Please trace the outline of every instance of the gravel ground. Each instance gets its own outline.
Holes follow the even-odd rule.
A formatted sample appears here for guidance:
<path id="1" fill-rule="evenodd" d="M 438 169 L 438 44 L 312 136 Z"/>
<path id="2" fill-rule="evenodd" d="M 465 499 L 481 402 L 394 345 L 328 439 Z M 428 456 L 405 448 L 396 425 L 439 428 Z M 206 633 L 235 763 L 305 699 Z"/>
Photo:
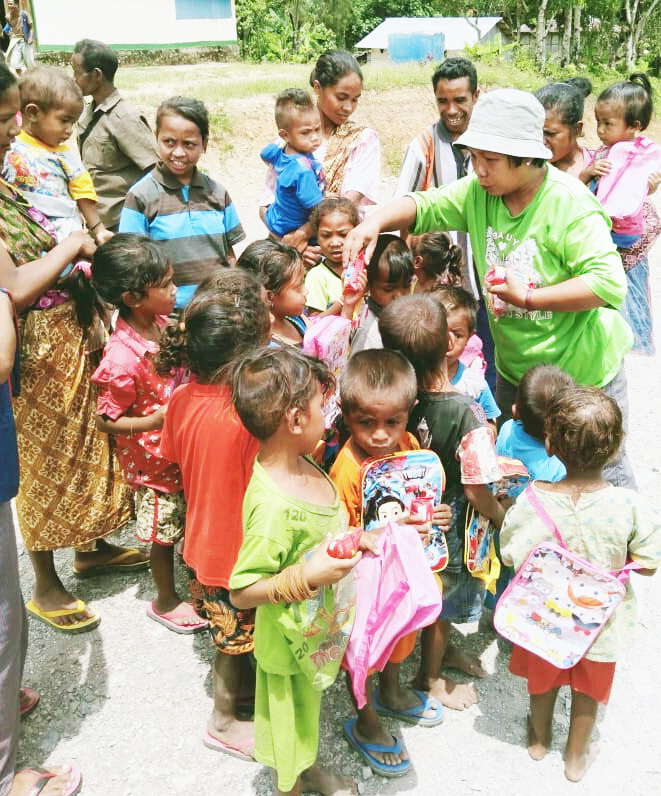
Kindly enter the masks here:
<path id="1" fill-rule="evenodd" d="M 70 638 L 30 620 L 30 641 L 24 684 L 38 688 L 43 696 L 38 709 L 24 722 L 18 763 L 23 766 L 77 759 L 84 773 L 84 793 L 93 796 L 238 796 L 271 793 L 269 773 L 257 763 L 246 763 L 203 747 L 201 737 L 212 707 L 210 669 L 213 652 L 205 635 L 178 636 L 149 619 L 144 612 L 154 593 L 149 573 L 77 581 L 71 573 L 72 551 L 60 551 L 54 557 L 66 586 L 92 604 L 104 619 L 97 630 Z M 550 754 L 540 763 L 532 762 L 525 749 L 526 683 L 507 672 L 508 657 L 492 634 L 480 634 L 475 624 L 458 627 L 470 652 L 480 654 L 490 676 L 476 683 L 480 703 L 465 712 L 447 711 L 442 725 L 429 729 L 391 723 L 392 732 L 402 736 L 414 766 L 410 775 L 390 781 L 372 775 L 342 737 L 342 724 L 353 715 L 346 689 L 339 681 L 325 694 L 322 711 L 320 760 L 361 781 L 364 794 L 412 793 L 433 796 L 442 788 L 454 795 L 535 793 L 542 796 L 582 793 L 591 796 L 661 794 L 658 717 L 661 712 L 661 690 L 654 674 L 661 654 L 661 635 L 653 630 L 661 622 L 661 579 L 633 576 L 642 599 L 637 646 L 619 663 L 610 706 L 600 714 L 596 732 L 602 754 L 579 786 L 564 780 L 561 753 L 569 723 L 569 693 L 563 688 L 555 710 L 556 741 Z M 642 493 L 661 511 L 661 474 L 657 454 L 661 434 L 650 396 L 661 394 L 658 358 L 630 355 L 627 360 L 631 414 L 628 444 Z M 251 239 L 262 236 L 253 200 L 234 197 Z M 652 254 L 652 285 L 658 319 L 661 315 L 661 244 Z M 19 537 L 21 573 L 25 599 L 29 598 L 34 575 Z M 132 543 L 130 528 L 115 537 Z M 185 590 L 185 574 L 179 565 L 178 580 Z M 414 661 L 404 668 L 404 677 L 412 676 Z"/>

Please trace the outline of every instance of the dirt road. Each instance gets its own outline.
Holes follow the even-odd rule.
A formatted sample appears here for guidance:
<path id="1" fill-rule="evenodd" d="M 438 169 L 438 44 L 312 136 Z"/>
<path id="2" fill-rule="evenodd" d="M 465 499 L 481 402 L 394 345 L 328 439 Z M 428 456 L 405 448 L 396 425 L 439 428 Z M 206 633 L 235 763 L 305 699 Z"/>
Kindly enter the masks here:
<path id="1" fill-rule="evenodd" d="M 31 621 L 29 651 L 24 683 L 42 691 L 41 706 L 24 722 L 19 761 L 21 765 L 76 759 L 83 769 L 85 796 L 238 796 L 271 793 L 268 773 L 257 764 L 244 763 L 203 747 L 201 738 L 212 704 L 210 693 L 211 648 L 205 636 L 177 636 L 146 617 L 145 609 L 154 594 L 149 574 L 77 582 L 71 574 L 71 551 L 61 551 L 55 558 L 67 586 L 94 605 L 104 619 L 96 631 L 68 638 Z M 500 651 L 494 635 L 478 634 L 474 624 L 460 627 L 470 649 L 480 654 L 490 676 L 477 683 L 480 704 L 464 712 L 447 712 L 444 724 L 430 730 L 390 724 L 393 732 L 402 735 L 413 763 L 413 773 L 392 782 L 372 776 L 364 781 L 364 793 L 470 796 L 515 794 L 608 796 L 661 794 L 660 732 L 661 690 L 655 675 L 661 655 L 661 576 L 649 579 L 637 578 L 637 592 L 643 596 L 637 646 L 619 664 L 609 709 L 600 714 L 597 733 L 601 744 L 601 755 L 580 786 L 567 783 L 562 774 L 561 750 L 568 725 L 568 702 L 563 691 L 555 715 L 556 744 L 542 763 L 532 762 L 525 749 L 526 685 L 507 673 L 507 656 Z M 661 383 L 658 357 L 631 356 L 627 358 L 631 412 L 628 444 L 642 493 L 661 511 L 661 436 L 658 405 Z M 221 164 L 221 173 L 253 238 L 263 236 L 256 214 L 256 199 L 263 171 L 253 155 L 270 135 L 268 121 L 261 132 L 239 142 L 232 160 Z M 323 698 L 321 760 L 363 781 L 363 763 L 342 738 L 341 726 L 353 714 L 343 683 L 336 683 Z M 420 89 L 410 103 L 412 118 L 399 106 L 411 134 L 431 121 L 431 103 L 419 107 Z M 653 292 L 656 298 L 657 318 L 661 318 L 661 246 L 652 256 Z M 25 598 L 29 597 L 33 577 L 29 559 L 21 545 L 20 565 Z M 382 115 L 382 97 L 364 98 L 365 117 Z M 382 195 L 389 195 L 393 181 L 385 181 Z M 120 538 L 132 541 L 128 530 Z M 180 567 L 179 581 L 186 582 Z"/>

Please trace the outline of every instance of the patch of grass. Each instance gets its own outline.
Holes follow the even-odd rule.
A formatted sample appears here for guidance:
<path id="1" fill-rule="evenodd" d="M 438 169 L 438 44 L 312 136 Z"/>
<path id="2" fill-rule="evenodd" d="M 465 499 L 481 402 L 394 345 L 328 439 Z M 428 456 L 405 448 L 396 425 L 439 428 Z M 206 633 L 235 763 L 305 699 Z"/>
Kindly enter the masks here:
<path id="1" fill-rule="evenodd" d="M 420 85 L 431 86 L 431 78 L 437 64 L 422 64 L 414 63 L 398 64 L 380 63 L 365 65 L 362 69 L 364 76 L 366 90 L 375 89 L 387 89 L 399 87 L 406 87 Z"/>
<path id="2" fill-rule="evenodd" d="M 214 144 L 220 155 L 224 155 L 232 151 L 234 147 L 232 139 L 233 129 L 230 119 L 222 103 L 207 103 L 207 107 L 209 115 L 210 137 Z"/>
<path id="3" fill-rule="evenodd" d="M 205 102 L 222 102 L 228 99 L 237 99 L 266 94 L 275 95 L 288 87 L 308 85 L 311 66 L 298 64 L 282 64 L 207 63 L 196 65 L 144 67 L 126 67 L 117 72 L 117 87 L 136 103 L 154 104 L 175 94 L 193 96 Z"/>

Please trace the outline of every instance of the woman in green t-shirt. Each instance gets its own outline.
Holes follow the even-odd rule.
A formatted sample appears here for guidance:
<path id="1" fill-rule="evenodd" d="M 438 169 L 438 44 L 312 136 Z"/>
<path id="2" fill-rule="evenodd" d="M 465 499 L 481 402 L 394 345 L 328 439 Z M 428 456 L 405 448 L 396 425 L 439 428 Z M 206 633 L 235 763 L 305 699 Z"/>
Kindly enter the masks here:
<path id="1" fill-rule="evenodd" d="M 441 229 L 469 232 L 476 268 L 485 290 L 496 351 L 497 385 L 496 398 L 506 420 L 513 402 L 517 384 L 528 369 L 541 363 L 558 365 L 581 384 L 599 386 L 614 397 L 627 417 L 626 378 L 621 363 L 632 342 L 631 330 L 618 312 L 626 294 L 626 280 L 620 258 L 610 237 L 610 223 L 597 200 L 580 182 L 547 163 L 552 153 L 543 143 L 544 108 L 532 94 L 514 89 L 501 89 L 484 94 L 476 105 L 467 130 L 456 143 L 469 149 L 474 173 L 449 185 L 399 198 L 367 218 L 346 237 L 345 262 L 355 257 L 364 246 L 368 260 L 380 232 L 408 228 L 415 234 Z M 633 474 L 624 453 L 608 470 L 609 480 L 618 485 L 634 487 Z M 493 267 L 500 267 L 504 282 L 490 285 L 485 276 Z"/>

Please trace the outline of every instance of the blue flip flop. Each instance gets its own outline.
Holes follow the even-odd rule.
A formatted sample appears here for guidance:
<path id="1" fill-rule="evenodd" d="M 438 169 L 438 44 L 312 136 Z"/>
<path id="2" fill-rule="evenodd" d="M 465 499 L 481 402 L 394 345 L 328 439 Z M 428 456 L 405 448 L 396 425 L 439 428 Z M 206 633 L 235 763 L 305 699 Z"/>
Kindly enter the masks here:
<path id="1" fill-rule="evenodd" d="M 378 688 L 375 688 L 372 693 L 373 704 L 377 713 L 380 715 L 400 720 L 408 723 L 425 727 L 431 727 L 439 725 L 444 720 L 444 709 L 441 703 L 437 700 L 424 692 L 414 689 L 414 693 L 420 698 L 420 704 L 406 709 L 399 710 L 391 709 L 385 706 L 380 702 Z M 429 710 L 434 710 L 434 717 L 426 717 L 422 714 Z"/>
<path id="2" fill-rule="evenodd" d="M 402 750 L 401 742 L 392 735 L 393 745 L 372 744 L 360 741 L 355 734 L 355 727 L 357 720 L 356 718 L 346 721 L 343 727 L 344 734 L 349 742 L 363 758 L 374 772 L 384 777 L 393 778 L 405 775 L 411 768 L 411 762 L 407 760 L 395 765 L 388 765 L 379 761 L 373 756 L 374 752 L 382 754 L 400 754 Z"/>

